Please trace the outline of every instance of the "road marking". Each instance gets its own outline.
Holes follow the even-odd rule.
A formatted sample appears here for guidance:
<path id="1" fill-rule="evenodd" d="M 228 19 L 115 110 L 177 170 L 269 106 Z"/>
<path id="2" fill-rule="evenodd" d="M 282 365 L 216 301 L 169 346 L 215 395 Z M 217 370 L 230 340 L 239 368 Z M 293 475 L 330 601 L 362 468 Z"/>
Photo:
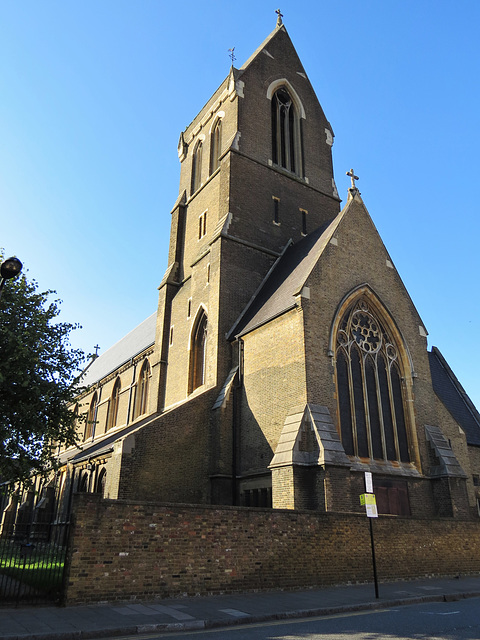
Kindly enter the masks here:
<path id="1" fill-rule="evenodd" d="M 221 609 L 220 611 L 234 617 L 248 617 L 251 615 L 247 613 L 239 610 L 233 609 Z"/>
<path id="2" fill-rule="evenodd" d="M 421 612 L 428 615 L 439 615 L 443 616 L 460 614 L 462 612 L 458 611 L 455 611 L 451 612 Z"/>

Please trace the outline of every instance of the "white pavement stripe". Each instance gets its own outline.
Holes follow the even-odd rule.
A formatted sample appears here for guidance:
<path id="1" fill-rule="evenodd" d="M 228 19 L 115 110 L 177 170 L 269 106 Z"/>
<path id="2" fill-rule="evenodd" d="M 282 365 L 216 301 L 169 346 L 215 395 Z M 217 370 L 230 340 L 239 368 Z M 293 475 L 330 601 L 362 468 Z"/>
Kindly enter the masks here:
<path id="1" fill-rule="evenodd" d="M 239 610 L 233 609 L 221 609 L 220 611 L 234 617 L 248 617 L 251 615 L 247 613 Z"/>
<path id="2" fill-rule="evenodd" d="M 178 620 L 195 620 L 195 618 L 190 615 L 177 610 L 176 608 L 159 605 L 150 605 L 151 608 L 156 610 L 157 612 L 164 613 Z"/>

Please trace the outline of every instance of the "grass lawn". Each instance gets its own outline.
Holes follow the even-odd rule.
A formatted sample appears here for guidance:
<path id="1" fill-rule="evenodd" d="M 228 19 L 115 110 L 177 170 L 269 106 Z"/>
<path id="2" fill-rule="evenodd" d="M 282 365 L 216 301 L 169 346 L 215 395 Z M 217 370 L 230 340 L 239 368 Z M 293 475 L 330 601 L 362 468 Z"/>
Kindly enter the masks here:
<path id="1" fill-rule="evenodd" d="M 23 548 L 18 545 L 10 544 L 0 550 L 0 573 L 11 577 L 42 592 L 52 592 L 60 589 L 62 583 L 65 554 L 64 549 L 48 547 L 42 544 L 42 548 L 27 548 L 24 556 L 21 552 Z"/>

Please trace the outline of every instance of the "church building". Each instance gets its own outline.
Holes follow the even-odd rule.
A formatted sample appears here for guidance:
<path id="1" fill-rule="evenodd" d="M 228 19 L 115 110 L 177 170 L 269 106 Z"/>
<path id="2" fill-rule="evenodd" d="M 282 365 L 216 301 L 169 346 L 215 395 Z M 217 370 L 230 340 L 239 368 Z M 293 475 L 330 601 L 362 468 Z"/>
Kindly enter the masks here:
<path id="1" fill-rule="evenodd" d="M 160 283 L 158 311 L 89 365 L 82 381 L 89 389 L 79 397 L 77 411 L 89 414 L 80 427 L 80 446 L 62 451 L 55 489 L 66 510 L 72 491 L 101 492 L 105 498 L 361 513 L 359 495 L 365 492 L 365 472 L 371 472 L 379 513 L 415 517 L 479 518 L 480 497 L 480 416 L 438 349 L 428 350 L 426 329 L 370 217 L 351 170 L 351 185 L 343 206 L 335 185 L 332 161 L 333 131 L 280 17 L 274 30 L 240 68 L 231 67 L 230 73 L 179 138 L 180 189 L 172 209 L 168 267 Z"/>

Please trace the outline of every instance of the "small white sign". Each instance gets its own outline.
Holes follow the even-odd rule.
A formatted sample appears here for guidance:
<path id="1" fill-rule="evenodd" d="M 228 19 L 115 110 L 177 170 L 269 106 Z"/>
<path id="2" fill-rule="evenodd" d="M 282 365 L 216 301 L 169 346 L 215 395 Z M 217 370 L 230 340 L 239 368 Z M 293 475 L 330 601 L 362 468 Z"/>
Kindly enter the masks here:
<path id="1" fill-rule="evenodd" d="M 372 473 L 370 472 L 365 472 L 365 487 L 366 493 L 373 493 L 373 482 Z"/>

